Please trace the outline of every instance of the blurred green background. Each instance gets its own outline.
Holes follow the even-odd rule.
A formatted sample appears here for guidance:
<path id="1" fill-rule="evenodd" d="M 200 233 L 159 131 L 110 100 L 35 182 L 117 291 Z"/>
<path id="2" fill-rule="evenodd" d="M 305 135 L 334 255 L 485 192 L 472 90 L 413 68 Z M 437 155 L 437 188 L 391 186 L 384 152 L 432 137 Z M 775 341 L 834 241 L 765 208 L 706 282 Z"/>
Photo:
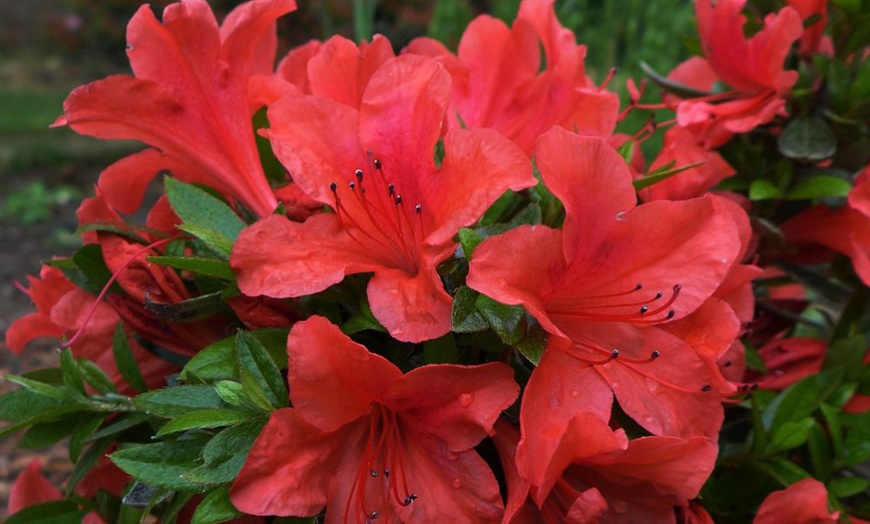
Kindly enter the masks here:
<path id="1" fill-rule="evenodd" d="M 72 88 L 113 73 L 127 73 L 124 36 L 127 21 L 141 4 L 141 0 L 0 0 L 3 16 L 0 20 L 0 179 L 3 189 L 0 199 L 0 222 L 23 225 L 54 221 L 67 222 L 79 199 L 89 194 L 100 170 L 137 146 L 133 144 L 100 141 L 76 135 L 68 129 L 49 129 L 49 125 L 61 114 L 63 100 Z M 691 0 L 557 0 L 556 9 L 562 24 L 576 32 L 578 42 L 588 45 L 587 72 L 598 82 L 616 65 L 620 72 L 610 86 L 624 94 L 624 82 L 629 77 L 640 78 L 639 61 L 645 61 L 664 73 L 688 55 L 686 44 L 694 39 Z M 324 0 L 308 2 L 299 0 L 299 10 L 282 20 L 279 29 L 284 50 L 313 38 L 325 38 L 336 33 L 351 37 L 372 32 L 386 34 L 398 50 L 416 36 L 427 35 L 440 39 L 454 50 L 467 23 L 476 15 L 487 13 L 511 23 L 517 11 L 520 0 Z M 209 2 L 220 17 L 240 1 L 213 0 Z M 152 8 L 159 12 L 168 0 L 151 0 Z M 626 122 L 627 131 L 636 123 Z"/>

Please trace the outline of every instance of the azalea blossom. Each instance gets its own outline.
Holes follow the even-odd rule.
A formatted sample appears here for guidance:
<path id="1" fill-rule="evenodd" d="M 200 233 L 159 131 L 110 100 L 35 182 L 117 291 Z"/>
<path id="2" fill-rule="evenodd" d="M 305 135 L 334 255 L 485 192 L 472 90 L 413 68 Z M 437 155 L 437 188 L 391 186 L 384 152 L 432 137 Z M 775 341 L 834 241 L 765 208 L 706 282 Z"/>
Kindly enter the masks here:
<path id="1" fill-rule="evenodd" d="M 616 94 L 594 84 L 585 73 L 586 46 L 577 44 L 574 34 L 559 23 L 553 7 L 555 0 L 523 0 L 511 29 L 496 18 L 486 15 L 475 18 L 464 32 L 456 56 L 432 38 L 417 38 L 402 52 L 441 57 L 455 82 L 447 124 L 451 128 L 472 128 L 483 127 L 497 130 L 518 144 L 530 156 L 537 137 L 555 124 L 575 132 L 606 137 L 613 133 L 619 111 L 619 101 Z M 542 47 L 545 62 L 542 66 Z"/>
<path id="2" fill-rule="evenodd" d="M 395 365 L 352 341 L 323 317 L 313 317 L 292 327 L 287 343 L 291 408 L 276 410 L 258 438 L 230 493 L 234 506 L 254 515 L 316 515 L 326 505 L 326 522 L 498 522 L 503 508 L 495 477 L 473 448 L 490 432 L 499 414 L 513 402 L 519 392 L 509 367 L 498 362 L 478 366 L 428 365 L 403 374 Z"/>
<path id="3" fill-rule="evenodd" d="M 518 190 L 535 184 L 528 160 L 514 144 L 490 130 L 451 130 L 443 138 L 444 157 L 438 168 L 432 154 L 441 136 L 443 119 L 450 96 L 451 78 L 437 61 L 409 54 L 386 61 L 368 82 L 359 109 L 320 96 L 287 96 L 268 109 L 272 127 L 267 132 L 276 153 L 300 189 L 311 198 L 331 208 L 333 212 L 316 214 L 300 225 L 276 214 L 264 219 L 243 231 L 234 247 L 231 260 L 242 293 L 252 296 L 299 297 L 321 291 L 354 273 L 374 273 L 366 291 L 373 315 L 396 339 L 414 342 L 436 338 L 450 331 L 451 298 L 445 291 L 435 266 L 453 254 L 456 245 L 453 239 L 459 228 L 474 223 L 497 198 L 508 189 Z"/>
<path id="4" fill-rule="evenodd" d="M 713 390 L 716 374 L 689 344 L 657 326 L 690 315 L 717 289 L 737 257 L 741 243 L 732 216 L 711 197 L 679 202 L 653 202 L 637 206 L 630 172 L 621 157 L 600 138 L 582 137 L 556 128 L 540 138 L 535 158 L 544 183 L 563 203 L 567 213 L 562 231 L 540 226 L 523 226 L 482 242 L 473 253 L 467 285 L 505 304 L 522 305 L 552 334 L 541 362 L 533 372 L 524 394 L 521 415 L 523 434 L 518 453 L 520 469 L 535 485 L 543 482 L 543 468 L 553 460 L 557 439 L 576 415 L 585 411 L 609 422 L 614 394 L 625 412 L 653 434 L 667 436 L 716 435 L 723 416 L 719 396 Z M 508 260 L 503 256 L 507 251 L 516 254 Z M 723 314 L 734 316 L 727 307 Z"/>
<path id="5" fill-rule="evenodd" d="M 248 98 L 248 82 L 253 73 L 263 74 L 271 70 L 277 43 L 274 28 L 274 19 L 295 9 L 294 0 L 259 0 L 247 3 L 234 10 L 220 27 L 205 0 L 189 0 L 169 5 L 164 11 L 162 23 L 158 22 L 148 5 L 143 5 L 136 13 L 127 28 L 128 54 L 135 77 L 117 74 L 74 90 L 64 103 L 64 114 L 54 125 L 68 125 L 77 132 L 99 138 L 139 140 L 153 147 L 123 160 L 116 170 L 109 170 L 99 182 L 116 209 L 137 209 L 147 185 L 159 171 L 171 170 L 179 179 L 209 184 L 231 198 L 243 203 L 259 216 L 269 215 L 279 205 L 266 179 L 257 151 Z M 124 174 L 120 180 L 116 173 L 119 169 Z"/>
<path id="6" fill-rule="evenodd" d="M 747 39 L 742 31 L 747 19 L 741 14 L 747 0 L 696 0 L 695 7 L 700 39 L 705 58 L 694 57 L 679 65 L 669 75 L 670 79 L 701 91 L 710 92 L 717 81 L 724 82 L 732 91 L 705 97 L 684 99 L 677 104 L 677 122 L 702 138 L 704 147 L 716 147 L 727 141 L 735 133 L 744 133 L 770 121 L 777 115 L 785 114 L 785 100 L 798 77 L 797 71 L 783 71 L 783 64 L 792 44 L 803 32 L 800 14 L 790 6 L 764 18 L 764 29 Z"/>
<path id="7" fill-rule="evenodd" d="M 753 520 L 753 524 L 777 524 L 783 522 L 808 523 L 820 524 L 829 523 L 834 524 L 839 522 L 839 511 L 832 512 L 828 509 L 827 496 L 827 490 L 823 484 L 814 478 L 807 478 L 793 484 L 782 490 L 772 493 L 765 499 Z"/>

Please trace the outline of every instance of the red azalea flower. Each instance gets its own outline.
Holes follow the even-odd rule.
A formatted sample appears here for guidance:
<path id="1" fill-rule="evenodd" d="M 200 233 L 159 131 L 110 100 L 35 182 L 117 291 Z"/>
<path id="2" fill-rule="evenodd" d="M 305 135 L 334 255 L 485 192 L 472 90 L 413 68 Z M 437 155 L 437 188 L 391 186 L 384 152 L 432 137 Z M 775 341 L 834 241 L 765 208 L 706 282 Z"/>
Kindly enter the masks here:
<path id="1" fill-rule="evenodd" d="M 764 29 L 748 39 L 743 35 L 744 17 L 741 13 L 747 0 L 697 0 L 695 4 L 699 33 L 706 60 L 695 57 L 677 67 L 669 76 L 673 80 L 704 91 L 709 91 L 718 79 L 732 88 L 732 92 L 681 101 L 677 108 L 677 122 L 703 138 L 705 147 L 716 147 L 729 139 L 731 134 L 747 132 L 785 112 L 785 98 L 798 77 L 797 71 L 783 71 L 783 64 L 792 44 L 803 32 L 800 15 L 789 6 L 765 18 Z"/>
<path id="2" fill-rule="evenodd" d="M 432 158 L 450 94 L 450 76 L 434 60 L 408 55 L 386 61 L 368 83 L 359 110 L 323 97 L 286 97 L 269 108 L 269 119 L 273 127 L 267 132 L 277 155 L 291 173 L 298 187 L 313 199 L 331 207 L 335 212 L 312 215 L 303 225 L 279 216 L 267 217 L 242 232 L 230 258 L 242 292 L 249 296 L 296 297 L 312 294 L 341 281 L 346 274 L 374 272 L 367 291 L 372 313 L 397 339 L 414 342 L 435 338 L 449 332 L 451 299 L 443 287 L 435 267 L 455 251 L 454 237 L 459 228 L 474 223 L 506 189 L 518 190 L 535 184 L 528 161 L 517 147 L 491 130 L 451 130 L 443 138 L 444 156 L 442 165 L 437 169 Z"/>
<path id="3" fill-rule="evenodd" d="M 827 498 L 827 490 L 823 484 L 814 478 L 808 478 L 797 482 L 780 491 L 772 492 L 762 503 L 754 519 L 752 524 L 777 524 L 785 522 L 795 523 L 820 524 L 829 523 L 834 524 L 838 522 L 839 511 L 829 512 Z"/>
<path id="4" fill-rule="evenodd" d="M 429 365 L 404 374 L 390 362 L 355 343 L 324 318 L 314 317 L 293 326 L 288 341 L 290 399 L 293 407 L 275 411 L 261 433 L 230 492 L 233 504 L 243 512 L 260 515 L 315 515 L 326 505 L 326 522 L 495 522 L 501 517 L 502 505 L 496 481 L 488 466 L 473 449 L 491 430 L 498 416 L 519 394 L 510 367 L 496 362 L 479 366 Z"/>
<path id="5" fill-rule="evenodd" d="M 159 171 L 172 168 L 184 173 L 179 178 L 205 183 L 242 202 L 260 216 L 266 216 L 276 208 L 277 202 L 262 170 L 255 142 L 248 99 L 248 81 L 252 74 L 270 71 L 275 50 L 274 20 L 296 8 L 294 0 L 259 0 L 247 3 L 234 10 L 220 28 L 208 4 L 202 0 L 191 0 L 167 6 L 162 24 L 157 21 L 148 5 L 141 6 L 128 25 L 128 54 L 135 77 L 118 75 L 75 89 L 64 104 L 64 115 L 55 124 L 69 126 L 79 133 L 106 139 L 130 139 L 142 141 L 160 150 L 143 152 L 124 162 L 134 165 L 137 176 L 126 182 L 141 190 Z M 103 187 L 119 202 L 134 196 L 125 194 L 128 186 L 112 184 L 108 175 Z"/>
<path id="6" fill-rule="evenodd" d="M 541 468 L 554 459 L 555 439 L 578 413 L 589 412 L 609 422 L 613 395 L 628 414 L 653 434 L 678 436 L 715 435 L 723 418 L 719 396 L 711 390 L 717 378 L 691 346 L 655 325 L 682 318 L 696 309 L 716 290 L 734 262 L 741 244 L 731 214 L 713 197 L 677 202 L 657 201 L 637 206 L 630 173 L 622 158 L 599 138 L 581 137 L 556 128 L 540 138 L 536 158 L 544 183 L 565 204 L 566 216 L 563 231 L 540 226 L 524 226 L 484 241 L 473 253 L 467 285 L 503 303 L 523 305 L 553 336 L 539 366 L 534 371 L 525 391 L 521 415 L 524 432 L 520 448 L 520 470 L 525 474 L 537 469 L 533 483 L 541 483 Z M 507 260 L 503 253 L 516 254 Z"/>
<path id="7" fill-rule="evenodd" d="M 848 205 L 839 209 L 832 209 L 822 205 L 815 206 L 785 222 L 782 226 L 782 230 L 790 242 L 803 243 L 817 243 L 828 247 L 851 258 L 853 266 L 860 279 L 866 284 L 870 286 L 870 164 L 856 178 L 855 185 L 850 191 L 848 197 Z"/>
<path id="8" fill-rule="evenodd" d="M 586 46 L 577 44 L 573 33 L 559 24 L 553 8 L 554 0 L 523 0 L 512 28 L 495 18 L 484 15 L 473 20 L 464 33 L 456 57 L 437 41 L 427 38 L 415 39 L 404 52 L 442 57 L 455 82 L 448 123 L 451 128 L 472 128 L 483 127 L 497 130 L 518 144 L 530 156 L 537 137 L 555 124 L 582 134 L 608 136 L 613 133 L 619 110 L 619 101 L 617 95 L 597 86 L 586 76 L 584 64 Z M 546 59 L 545 68 L 541 67 L 541 46 Z"/>
<path id="9" fill-rule="evenodd" d="M 833 49 L 829 38 L 825 38 L 824 34 L 828 20 L 828 0 L 786 0 L 789 6 L 797 10 L 804 23 L 811 17 L 816 17 L 816 20 L 804 28 L 803 36 L 801 35 L 799 53 L 804 57 L 808 57 L 816 53 L 820 53 L 833 54 Z"/>
<path id="10" fill-rule="evenodd" d="M 39 459 L 33 459 L 26 467 L 11 486 L 7 506 L 8 514 L 12 515 L 30 506 L 43 503 L 62 499 L 63 496 L 59 489 L 49 482 L 41 473 L 41 463 Z M 94 510 L 85 515 L 81 524 L 105 524 L 104 520 Z M 82 494 L 82 489 L 77 487 L 76 492 Z M 94 478 L 94 474 L 89 474 L 88 477 Z M 92 471 L 100 471 L 100 467 Z"/>

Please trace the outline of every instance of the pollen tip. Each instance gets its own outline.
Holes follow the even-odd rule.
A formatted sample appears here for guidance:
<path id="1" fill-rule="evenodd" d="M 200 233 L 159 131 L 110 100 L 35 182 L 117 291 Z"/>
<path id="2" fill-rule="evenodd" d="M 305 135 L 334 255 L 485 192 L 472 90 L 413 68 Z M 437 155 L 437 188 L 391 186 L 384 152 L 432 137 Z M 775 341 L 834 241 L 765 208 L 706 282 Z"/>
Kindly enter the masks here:
<path id="1" fill-rule="evenodd" d="M 705 385 L 700 389 L 704 392 L 708 392 L 712 390 L 712 386 L 708 384 L 706 385 Z"/>
<path id="2" fill-rule="evenodd" d="M 611 352 L 611 357 L 614 359 L 618 358 L 620 353 L 618 349 L 614 348 Z"/>
<path id="3" fill-rule="evenodd" d="M 375 169 L 380 170 L 382 167 L 381 161 L 378 159 L 374 159 L 373 162 Z"/>
<path id="4" fill-rule="evenodd" d="M 650 308 L 646 305 L 644 305 L 640 307 L 640 314 L 642 315 L 646 313 L 649 309 Z"/>
<path id="5" fill-rule="evenodd" d="M 653 350 L 650 356 L 651 359 L 655 359 L 659 358 L 661 354 L 659 350 Z"/>
<path id="6" fill-rule="evenodd" d="M 416 214 L 420 214 L 422 210 L 422 205 L 418 203 L 418 204 L 415 205 L 415 212 Z"/>
<path id="7" fill-rule="evenodd" d="M 394 201 L 396 206 L 398 206 L 402 204 L 402 196 L 400 195 L 396 195 Z"/>
<path id="8" fill-rule="evenodd" d="M 364 174 L 362 170 L 363 169 L 356 169 L 354 173 L 359 182 L 360 181 L 362 180 Z"/>
<path id="9" fill-rule="evenodd" d="M 643 288 L 642 284 L 638 283 L 635 287 L 635 291 L 641 290 Z"/>
<path id="10" fill-rule="evenodd" d="M 655 300 L 661 299 L 663 297 L 663 293 L 661 292 L 657 292 L 655 296 Z"/>
<path id="11" fill-rule="evenodd" d="M 672 319 L 675 315 L 675 311 L 674 310 L 670 310 L 667 314 L 666 318 L 668 319 Z"/>
<path id="12" fill-rule="evenodd" d="M 673 289 L 675 292 L 681 290 L 682 287 L 681 284 L 677 283 L 673 285 Z"/>
<path id="13" fill-rule="evenodd" d="M 331 192 L 335 193 L 337 190 L 337 185 L 335 182 L 331 182 L 329 186 Z"/>

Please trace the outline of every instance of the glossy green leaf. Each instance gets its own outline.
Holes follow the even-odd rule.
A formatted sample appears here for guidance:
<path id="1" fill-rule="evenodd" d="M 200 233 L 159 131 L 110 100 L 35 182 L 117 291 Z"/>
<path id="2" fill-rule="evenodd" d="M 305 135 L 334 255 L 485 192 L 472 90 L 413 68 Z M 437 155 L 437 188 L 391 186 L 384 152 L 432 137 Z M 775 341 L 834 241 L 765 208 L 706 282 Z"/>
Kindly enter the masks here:
<path id="1" fill-rule="evenodd" d="M 847 196 L 852 187 L 849 182 L 839 177 L 828 175 L 816 175 L 801 179 L 790 189 L 785 193 L 785 198 L 789 200 L 815 199 L 831 197 L 843 197 Z"/>
<path id="2" fill-rule="evenodd" d="M 143 392 L 148 389 L 135 358 L 132 353 L 127 335 L 124 329 L 123 323 L 119 322 L 116 327 L 113 340 L 113 355 L 118 369 L 124 380 L 138 392 Z"/>
<path id="3" fill-rule="evenodd" d="M 194 410 L 215 409 L 224 407 L 220 397 L 211 386 L 199 386 L 185 385 L 183 386 L 169 387 L 141 394 L 133 399 L 133 403 L 147 413 L 167 418 L 173 418 L 181 416 Z"/>
<path id="4" fill-rule="evenodd" d="M 791 159 L 807 162 L 817 162 L 831 157 L 836 153 L 837 145 L 837 138 L 826 122 L 822 118 L 805 116 L 796 118 L 787 125 L 780 135 L 777 143 L 780 153 Z"/>
<path id="5" fill-rule="evenodd" d="M 67 524 L 81 522 L 90 510 L 81 508 L 75 501 L 67 500 L 57 500 L 31 505 L 25 508 L 11 516 L 6 520 L 6 524 Z"/>
<path id="6" fill-rule="evenodd" d="M 223 427 L 242 422 L 251 418 L 251 414 L 246 412 L 232 409 L 211 409 L 207 410 L 199 410 L 184 414 L 172 420 L 166 424 L 156 433 L 155 437 L 160 437 L 177 432 L 195 429 Z"/>
<path id="7" fill-rule="evenodd" d="M 241 512 L 236 509 L 230 500 L 228 487 L 224 486 L 212 490 L 200 503 L 197 507 L 190 524 L 215 524 L 225 522 L 233 519 L 241 515 Z"/>
<path id="8" fill-rule="evenodd" d="M 176 441 L 172 442 L 161 442 L 153 444 L 136 445 L 125 448 L 110 455 L 110 459 L 120 468 L 138 480 L 150 486 L 172 490 L 193 491 L 201 491 L 201 487 L 184 479 L 183 474 L 195 468 L 202 451 L 202 444 L 194 441 Z"/>

